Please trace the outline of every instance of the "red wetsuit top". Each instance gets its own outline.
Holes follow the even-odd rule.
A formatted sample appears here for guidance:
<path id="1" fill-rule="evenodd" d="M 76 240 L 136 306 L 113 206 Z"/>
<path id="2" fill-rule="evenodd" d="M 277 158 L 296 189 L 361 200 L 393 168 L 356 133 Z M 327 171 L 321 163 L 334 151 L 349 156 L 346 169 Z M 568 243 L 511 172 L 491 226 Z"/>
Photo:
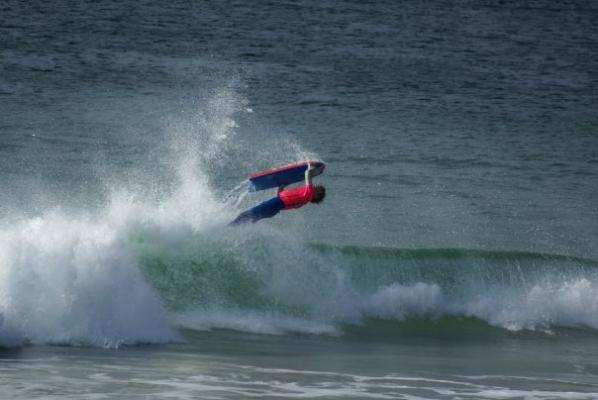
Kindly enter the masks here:
<path id="1" fill-rule="evenodd" d="M 278 196 L 284 205 L 284 209 L 298 208 L 310 202 L 314 195 L 314 186 L 311 184 L 305 184 L 304 186 L 298 187 L 293 189 L 283 190 L 278 193 Z"/>

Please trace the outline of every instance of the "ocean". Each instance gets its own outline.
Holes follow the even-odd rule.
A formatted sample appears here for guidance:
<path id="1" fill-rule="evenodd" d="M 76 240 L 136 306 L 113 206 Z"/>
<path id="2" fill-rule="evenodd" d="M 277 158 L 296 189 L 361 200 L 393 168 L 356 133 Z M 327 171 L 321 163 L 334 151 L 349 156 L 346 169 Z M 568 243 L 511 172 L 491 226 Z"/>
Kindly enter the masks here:
<path id="1" fill-rule="evenodd" d="M 598 399 L 598 45 L 598 4 L 590 1 L 278 1 L 32 1 L 3 0 L 0 4 L 0 399 L 264 399 Z M 328 189 L 325 201 L 241 227 L 227 226 L 240 212 L 273 195 L 272 191 L 246 193 L 247 174 L 302 159 L 322 159 L 328 167 L 315 181 Z"/>

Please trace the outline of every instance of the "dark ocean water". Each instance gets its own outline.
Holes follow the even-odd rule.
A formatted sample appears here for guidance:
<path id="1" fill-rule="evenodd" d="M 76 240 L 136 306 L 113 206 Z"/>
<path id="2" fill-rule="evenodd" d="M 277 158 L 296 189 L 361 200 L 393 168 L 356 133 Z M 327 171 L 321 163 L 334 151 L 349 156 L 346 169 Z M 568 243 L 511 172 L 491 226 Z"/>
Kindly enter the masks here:
<path id="1" fill-rule="evenodd" d="M 592 1 L 270 2 L 71 2 L 3 1 L 0 5 L 0 341 L 0 398 L 244 398 L 248 397 L 395 398 L 596 398 L 598 369 L 598 80 L 598 5 Z M 241 194 L 237 187 L 249 172 L 309 157 L 324 159 L 328 169 L 318 181 L 329 189 L 326 201 L 233 231 L 225 225 L 239 212 L 272 193 Z"/>

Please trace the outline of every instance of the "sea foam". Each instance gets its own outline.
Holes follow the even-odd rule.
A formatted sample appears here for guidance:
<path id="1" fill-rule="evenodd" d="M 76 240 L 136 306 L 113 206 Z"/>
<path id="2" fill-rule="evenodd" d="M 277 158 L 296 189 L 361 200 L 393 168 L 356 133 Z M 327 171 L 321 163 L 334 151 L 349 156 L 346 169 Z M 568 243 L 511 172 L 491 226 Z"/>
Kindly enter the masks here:
<path id="1" fill-rule="evenodd" d="M 158 296 L 145 280 L 140 272 L 136 258 L 127 247 L 123 233 L 113 221 L 88 217 L 72 217 L 58 211 L 53 211 L 32 219 L 25 219 L 11 226 L 0 229 L 0 328 L 2 344 L 7 345 L 30 343 L 52 343 L 114 347 L 124 343 L 153 342 L 176 340 L 178 336 L 168 323 L 167 315 Z"/>

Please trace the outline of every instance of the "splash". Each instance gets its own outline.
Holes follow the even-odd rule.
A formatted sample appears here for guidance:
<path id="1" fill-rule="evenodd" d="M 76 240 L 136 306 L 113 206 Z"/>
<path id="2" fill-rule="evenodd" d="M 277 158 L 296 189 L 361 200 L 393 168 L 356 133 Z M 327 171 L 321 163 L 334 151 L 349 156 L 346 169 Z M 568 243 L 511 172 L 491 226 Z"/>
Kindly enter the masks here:
<path id="1" fill-rule="evenodd" d="M 113 185 L 106 205 L 99 210 L 70 210 L 50 209 L 33 218 L 22 217 L 3 222 L 0 228 L 0 345 L 8 346 L 47 343 L 117 347 L 122 344 L 180 340 L 178 332 L 174 329 L 161 299 L 142 274 L 138 256 L 130 245 L 129 237 L 135 228 L 141 226 L 159 227 L 163 232 L 189 227 L 195 230 L 216 222 L 220 205 L 212 194 L 207 176 L 202 170 L 204 164 L 213 159 L 217 148 L 233 130 L 232 110 L 226 108 L 227 98 L 217 98 L 209 105 L 216 115 L 211 121 L 205 117 L 193 131 L 184 126 L 170 132 L 172 167 L 177 183 L 169 193 L 144 191 L 131 192 L 126 183 Z M 200 141 L 208 146 L 208 151 L 198 154 Z"/>
<path id="2" fill-rule="evenodd" d="M 239 138 L 236 116 L 248 113 L 246 101 L 236 93 L 233 87 L 227 86 L 177 115 L 164 116 L 165 145 L 148 151 L 148 164 L 136 166 L 134 170 L 100 176 L 106 187 L 105 205 L 91 209 L 86 205 L 64 209 L 53 206 L 33 217 L 12 217 L 0 222 L 0 346 L 51 343 L 115 347 L 125 344 L 165 342 L 180 340 L 174 315 L 163 295 L 146 276 L 142 240 L 152 241 L 156 248 L 169 248 L 184 252 L 193 248 L 198 241 L 212 237 L 216 243 L 228 243 L 225 239 L 232 234 L 223 227 L 238 211 L 239 198 L 224 202 L 221 195 L 239 182 L 239 165 L 249 161 L 239 157 L 239 151 L 250 142 Z M 271 144 L 284 148 L 287 155 L 299 148 L 291 140 L 285 139 Z M 236 169 L 229 177 L 219 175 L 225 165 Z"/>

